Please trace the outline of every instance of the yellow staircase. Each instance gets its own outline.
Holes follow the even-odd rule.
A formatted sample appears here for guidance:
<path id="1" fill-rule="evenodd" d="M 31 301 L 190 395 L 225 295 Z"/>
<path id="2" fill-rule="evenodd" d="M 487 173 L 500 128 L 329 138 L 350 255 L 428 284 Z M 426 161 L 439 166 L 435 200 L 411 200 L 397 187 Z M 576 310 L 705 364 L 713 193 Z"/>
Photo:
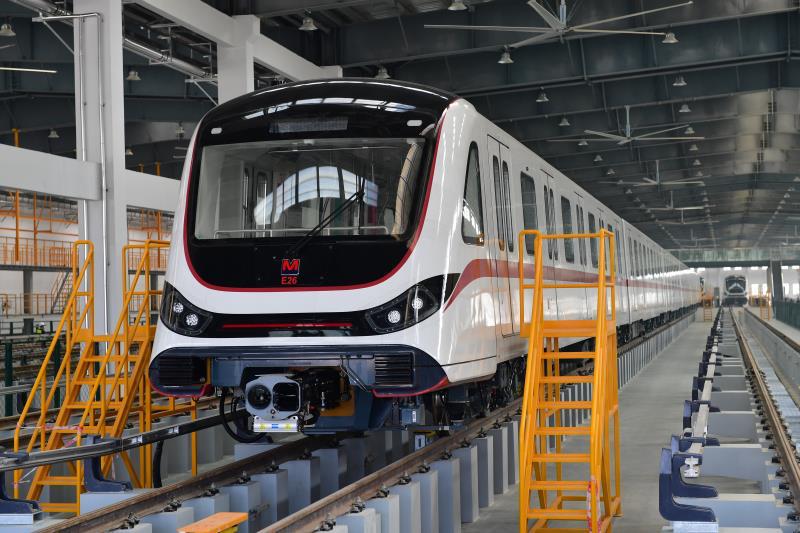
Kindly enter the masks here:
<path id="1" fill-rule="evenodd" d="M 701 298 L 703 310 L 703 321 L 713 321 L 713 296 L 708 293 L 702 293 Z"/>
<path id="2" fill-rule="evenodd" d="M 771 320 L 771 296 L 768 291 L 762 290 L 761 294 L 759 298 L 759 314 L 761 319 L 765 321 Z"/>
<path id="3" fill-rule="evenodd" d="M 72 271 L 65 271 L 58 274 L 53 283 L 50 290 L 50 314 L 59 314 L 63 313 L 67 300 L 72 291 Z"/>
<path id="4" fill-rule="evenodd" d="M 621 515 L 621 504 L 616 330 L 615 257 L 614 235 L 606 230 L 590 234 L 546 235 L 527 229 L 519 235 L 519 282 L 522 335 L 528 337 L 528 355 L 520 433 L 520 533 L 531 531 L 610 531 L 613 517 Z M 597 239 L 599 253 L 598 271 L 594 280 L 564 283 L 543 278 L 543 241 L 559 239 Z M 592 320 L 568 320 L 544 319 L 544 294 L 546 290 L 577 290 L 586 298 L 596 290 L 596 309 Z M 594 368 L 589 375 L 560 375 L 560 362 L 566 359 L 588 359 Z M 561 352 L 558 340 L 588 338 L 593 340 L 593 351 Z M 534 235 L 534 281 L 525 276 L 525 236 Z M 564 387 L 591 385 L 591 401 L 565 400 Z M 587 425 L 568 425 L 568 414 L 578 410 L 590 413 Z M 526 321 L 526 298 L 530 296 L 530 321 Z"/>
<path id="5" fill-rule="evenodd" d="M 96 332 L 94 322 L 94 253 L 91 241 L 77 241 L 72 248 L 72 289 L 54 337 L 21 415 L 14 434 L 15 451 L 46 451 L 80 446 L 84 436 L 121 437 L 131 421 L 136 432 L 150 431 L 153 419 L 183 413 L 196 414 L 195 401 L 176 402 L 174 398 L 154 398 L 146 372 L 150 357 L 161 290 L 152 284 L 156 278 L 151 271 L 151 257 L 167 247 L 168 243 L 156 241 L 126 246 L 123 251 L 123 305 L 113 331 L 107 334 Z M 80 494 L 83 490 L 83 464 L 79 461 L 67 462 L 66 472 L 57 472 L 49 465 L 37 468 L 33 473 L 27 493 L 27 499 L 40 500 L 44 487 L 62 486 L 74 489 L 75 501 L 59 502 L 40 502 L 43 511 L 79 513 Z M 138 468 L 125 451 L 119 454 L 134 487 L 151 487 L 153 477 L 149 446 L 140 448 Z M 48 385 L 48 367 L 56 352 L 57 340 L 63 332 L 66 340 L 64 354 L 52 383 Z M 64 399 L 53 421 L 47 419 L 47 411 L 56 405 L 54 398 L 63 393 Z M 39 416 L 33 428 L 24 426 L 28 413 L 39 407 Z M 101 470 L 105 476 L 110 472 L 114 456 L 104 456 Z M 196 475 L 196 437 L 192 434 L 192 472 Z M 18 469 L 15 473 L 15 494 L 18 498 L 23 472 Z M 71 353 L 79 344 L 80 358 L 72 368 Z M 26 446 L 22 444 L 22 432 L 33 429 Z M 129 265 L 127 258 L 137 257 L 138 264 Z"/>

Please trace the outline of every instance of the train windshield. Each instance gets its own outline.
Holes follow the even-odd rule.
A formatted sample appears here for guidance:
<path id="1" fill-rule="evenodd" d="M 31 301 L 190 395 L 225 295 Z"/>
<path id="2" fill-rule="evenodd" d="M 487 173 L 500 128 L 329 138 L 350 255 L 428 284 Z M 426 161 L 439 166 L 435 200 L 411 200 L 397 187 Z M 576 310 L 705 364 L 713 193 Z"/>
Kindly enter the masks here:
<path id="1" fill-rule="evenodd" d="M 398 238 L 406 234 L 412 224 L 414 200 L 421 189 L 423 158 L 426 139 L 422 137 L 398 138 L 308 138 L 209 145 L 202 148 L 195 217 L 194 237 L 201 240 L 230 239 L 265 239 L 298 240 L 313 231 L 315 235 L 342 238 L 388 236 Z"/>

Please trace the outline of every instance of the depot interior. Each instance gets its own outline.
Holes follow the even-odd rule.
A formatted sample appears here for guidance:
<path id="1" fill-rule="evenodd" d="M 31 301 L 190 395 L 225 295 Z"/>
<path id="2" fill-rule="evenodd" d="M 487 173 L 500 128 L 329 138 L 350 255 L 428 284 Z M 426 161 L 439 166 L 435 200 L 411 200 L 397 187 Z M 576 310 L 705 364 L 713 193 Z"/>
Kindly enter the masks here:
<path id="1" fill-rule="evenodd" d="M 76 320 L 70 301 L 87 286 L 75 284 L 78 241 L 91 241 L 97 287 L 92 287 L 95 331 L 111 335 L 122 309 L 149 297 L 130 292 L 127 272 L 147 253 L 153 271 L 166 268 L 180 185 L 195 128 L 208 111 L 239 96 L 299 81 L 348 77 L 421 84 L 454 93 L 646 235 L 703 281 L 689 314 L 665 326 L 671 336 L 639 361 L 619 392 L 622 510 L 597 527 L 578 522 L 581 528 L 626 531 L 725 531 L 795 531 L 797 516 L 775 469 L 768 467 L 772 454 L 759 421 L 753 429 L 765 468 L 761 482 L 735 470 L 709 475 L 706 484 L 717 485 L 715 502 L 734 492 L 748 514 L 662 487 L 682 471 L 665 472 L 658 455 L 673 435 L 690 436 L 680 421 L 686 399 L 695 418 L 704 388 L 691 379 L 705 351 L 735 335 L 759 337 L 758 327 L 800 342 L 800 231 L 800 14 L 793 0 L 750 2 L 655 0 L 632 2 L 597 0 L 301 0 L 0 0 L 0 341 L 5 351 L 2 436 L 4 449 L 35 453 L 77 445 L 73 442 L 14 444 L 15 433 L 55 421 L 34 415 L 40 407 L 29 392 L 56 375 L 70 320 Z M 118 501 L 118 496 L 83 501 L 77 493 L 92 494 L 92 486 L 62 464 L 52 464 L 64 479 L 49 484 L 37 469 L 3 471 L 7 494 L 0 496 L 0 532 L 44 529 Z M 196 440 L 188 434 L 165 442 L 158 474 L 141 454 L 102 460 L 105 477 L 131 481 L 139 490 L 180 481 L 244 457 L 243 447 L 217 428 L 209 428 Z M 476 480 L 461 459 L 460 515 L 446 523 L 409 525 L 376 505 L 374 513 L 390 531 L 512 531 L 519 528 L 519 484 L 516 480 L 483 499 L 485 459 L 476 462 Z M 229 501 L 213 510 L 251 513 L 237 527 L 254 532 L 313 503 L 313 497 L 257 514 L 231 489 Z M 140 516 L 137 531 L 171 531 L 214 514 L 186 504 L 166 520 Z M 140 416 L 180 422 L 194 409 L 172 399 L 161 416 L 148 407 Z M 756 496 L 782 507 L 769 524 L 749 524 L 760 508 Z M 43 502 L 35 519 L 19 518 L 32 510 L 2 503 L 25 497 Z M 370 531 L 363 521 L 334 515 L 336 531 Z M 531 514 L 527 529 L 556 528 L 556 514 Z M 715 519 L 670 508 L 675 502 L 714 509 Z M 788 395 L 794 397 L 800 375 L 784 368 Z M 388 463 L 395 451 L 360 472 L 362 477 Z M 104 426 L 105 436 L 123 437 L 124 425 Z M 141 480 L 125 472 L 129 461 L 141 468 Z M 729 411 L 750 411 L 748 400 Z M 414 436 L 410 443 L 398 457 L 414 452 Z M 379 221 L 390 228 L 403 222 L 399 219 Z M 146 320 L 134 311 L 125 323 Z M 707 427 L 693 442 L 712 437 Z M 470 503 L 472 484 L 481 501 Z M 737 435 L 722 446 L 744 442 Z M 579 508 L 593 512 L 585 497 Z M 370 182 L 365 195 L 379 194 Z M 391 494 L 398 480 L 386 479 Z"/>

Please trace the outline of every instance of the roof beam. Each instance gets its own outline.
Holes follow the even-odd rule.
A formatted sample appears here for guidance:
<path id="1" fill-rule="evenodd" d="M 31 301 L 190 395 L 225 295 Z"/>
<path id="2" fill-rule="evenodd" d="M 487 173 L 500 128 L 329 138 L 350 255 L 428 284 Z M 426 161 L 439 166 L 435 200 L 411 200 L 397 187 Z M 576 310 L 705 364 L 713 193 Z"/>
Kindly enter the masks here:
<path id="1" fill-rule="evenodd" d="M 238 29 L 242 26 L 235 19 L 199 0 L 134 0 L 140 5 L 223 46 L 238 47 L 243 45 Z M 340 67 L 320 67 L 265 36 L 260 34 L 251 39 L 254 61 L 291 80 L 312 79 L 341 76 Z M 258 20 L 253 14 L 240 17 L 251 17 Z"/>

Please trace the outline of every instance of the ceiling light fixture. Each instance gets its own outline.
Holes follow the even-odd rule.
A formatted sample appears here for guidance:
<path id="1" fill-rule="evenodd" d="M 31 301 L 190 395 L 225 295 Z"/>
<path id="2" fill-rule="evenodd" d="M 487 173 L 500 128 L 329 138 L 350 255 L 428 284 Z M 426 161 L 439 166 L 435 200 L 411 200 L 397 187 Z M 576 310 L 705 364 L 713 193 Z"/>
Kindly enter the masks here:
<path id="1" fill-rule="evenodd" d="M 691 125 L 690 125 L 685 129 L 684 134 L 687 135 L 694 135 L 695 133 L 695 131 Z"/>
<path id="2" fill-rule="evenodd" d="M 696 144 L 692 144 L 692 146 L 691 144 L 688 150 L 691 152 L 695 152 L 698 151 L 698 148 Z"/>
<path id="3" fill-rule="evenodd" d="M 582 139 L 578 142 L 578 146 L 581 147 L 589 146 L 588 145 L 589 143 L 584 139 Z"/>
<path id="4" fill-rule="evenodd" d="M 675 79 L 672 85 L 675 87 L 684 87 L 688 85 L 683 76 L 682 75 L 678 75 Z"/>
<path id="5" fill-rule="evenodd" d="M 663 41 L 662 39 L 662 43 L 667 44 L 676 44 L 679 42 L 675 35 L 673 31 L 668 31 L 665 35 Z"/>
<path id="6" fill-rule="evenodd" d="M 613 168 L 609 168 L 606 172 L 607 177 L 608 176 L 612 176 L 616 174 L 616 173 Z"/>
<path id="7" fill-rule="evenodd" d="M 549 99 L 544 90 L 541 90 L 536 100 L 537 103 L 545 103 L 549 102 Z"/>
<path id="8" fill-rule="evenodd" d="M 375 76 L 375 79 L 382 80 L 390 79 L 391 77 L 388 72 L 386 68 L 383 66 L 379 66 L 377 72 Z"/>
<path id="9" fill-rule="evenodd" d="M 692 163 L 693 166 L 701 166 L 702 163 L 701 162 L 699 159 L 695 159 Z"/>
<path id="10" fill-rule="evenodd" d="M 311 16 L 307 15 L 303 17 L 302 24 L 297 28 L 301 31 L 309 32 L 318 30 L 314 20 Z"/>
<path id="11" fill-rule="evenodd" d="M 125 155 L 128 156 L 133 156 L 134 154 L 134 153 L 130 147 L 127 147 L 125 151 Z"/>
<path id="12" fill-rule="evenodd" d="M 453 0 L 450 5 L 447 9 L 451 11 L 462 11 L 467 9 L 467 7 L 463 1 L 461 0 Z"/>
<path id="13" fill-rule="evenodd" d="M 0 27 L 0 37 L 6 37 L 11 38 L 16 36 L 16 34 L 13 29 L 11 25 L 8 23 L 3 23 Z"/>
<path id="14" fill-rule="evenodd" d="M 678 111 L 680 113 L 690 113 L 691 111 L 690 106 L 689 108 L 688 104 L 684 103 L 685 104 L 682 104 Z"/>
<path id="15" fill-rule="evenodd" d="M 566 116 L 563 116 L 560 121 L 558 125 L 560 126 L 558 127 L 567 127 L 571 126 L 571 124 Z"/>
<path id="16" fill-rule="evenodd" d="M 61 138 L 56 130 L 51 128 L 49 133 L 48 135 L 48 139 L 56 139 Z"/>
<path id="17" fill-rule="evenodd" d="M 126 81 L 141 81 L 138 71 L 131 69 L 128 73 L 126 77 Z"/>
<path id="18" fill-rule="evenodd" d="M 601 162 L 603 161 L 603 157 L 599 154 L 598 154 L 594 157 L 593 161 L 597 163 L 597 162 Z"/>
<path id="19" fill-rule="evenodd" d="M 513 64 L 514 62 L 512 58 L 511 57 L 509 49 L 506 48 L 502 53 L 498 61 L 498 64 Z"/>
<path id="20" fill-rule="evenodd" d="M 25 68 L 21 67 L 0 67 L 0 71 L 5 71 L 24 72 L 33 73 L 56 74 L 58 70 L 47 69 Z"/>

